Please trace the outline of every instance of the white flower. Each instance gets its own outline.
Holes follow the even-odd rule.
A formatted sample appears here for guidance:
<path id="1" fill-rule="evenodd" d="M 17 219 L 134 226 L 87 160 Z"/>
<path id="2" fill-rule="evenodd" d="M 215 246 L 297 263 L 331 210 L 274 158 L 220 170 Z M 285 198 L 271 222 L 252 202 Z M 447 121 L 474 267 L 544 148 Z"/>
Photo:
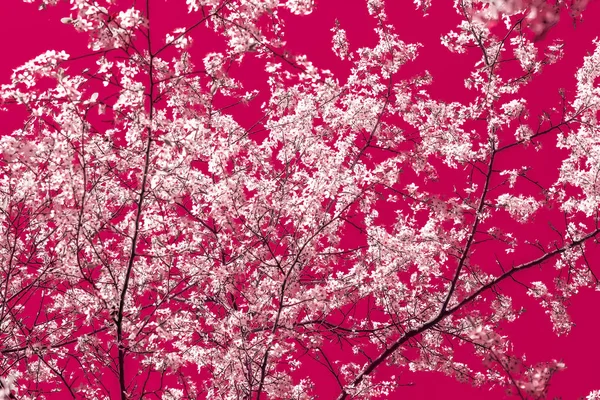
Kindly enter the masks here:
<path id="1" fill-rule="evenodd" d="M 591 392 L 590 392 L 586 398 L 586 400 L 600 400 L 600 390 L 595 390 Z"/>
<path id="2" fill-rule="evenodd" d="M 512 217 L 523 223 L 527 221 L 534 212 L 539 208 L 540 204 L 532 196 L 526 197 L 522 195 L 516 196 L 508 194 L 502 194 L 496 200 L 498 208 L 505 208 Z"/>

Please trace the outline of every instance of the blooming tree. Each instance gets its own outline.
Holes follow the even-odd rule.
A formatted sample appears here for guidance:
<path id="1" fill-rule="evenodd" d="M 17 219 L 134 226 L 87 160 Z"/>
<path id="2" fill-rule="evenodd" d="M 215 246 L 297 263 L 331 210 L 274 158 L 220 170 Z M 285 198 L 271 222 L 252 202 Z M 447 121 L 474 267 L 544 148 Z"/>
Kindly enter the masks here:
<path id="1" fill-rule="evenodd" d="M 464 83 L 472 96 L 466 101 L 442 101 L 429 90 L 436 77 L 427 72 L 403 74 L 421 50 L 419 43 L 407 43 L 396 33 L 383 0 L 366 0 L 377 38 L 373 45 L 354 49 L 341 22 L 331 27 L 332 52 L 351 67 L 347 77 L 339 76 L 286 49 L 286 20 L 310 14 L 317 5 L 311 0 L 185 0 L 192 23 L 162 33 L 157 1 L 70 0 L 70 12 L 61 22 L 89 35 L 90 55 L 72 56 L 63 51 L 48 51 L 14 70 L 11 81 L 0 89 L 3 110 L 26 109 L 23 126 L 0 137 L 1 283 L 0 288 L 1 398 L 142 399 L 310 399 L 323 392 L 311 369 L 317 365 L 334 379 L 338 399 L 388 398 L 402 393 L 404 371 L 439 371 L 471 385 L 503 388 L 520 399 L 545 397 L 553 375 L 566 368 L 560 359 L 530 364 L 502 330 L 526 312 L 514 304 L 511 293 L 526 293 L 543 307 L 558 335 L 567 335 L 574 325 L 567 310 L 570 298 L 585 288 L 600 288 L 593 256 L 598 244 L 600 145 L 597 117 L 600 106 L 600 41 L 591 42 L 591 53 L 582 60 L 573 94 L 562 92 L 558 107 L 535 116 L 522 92 L 550 65 L 563 58 L 563 42 L 544 40 L 565 7 L 578 22 L 587 1 L 565 3 L 540 0 L 455 0 L 460 25 L 440 38 L 449 52 L 477 55 Z M 260 63 L 267 80 L 264 92 L 248 90 L 234 73 L 249 57 Z M 556 175 L 540 175 L 532 159 L 545 156 L 546 147 L 557 147 Z M 192 45 L 210 34 L 225 40 L 219 50 L 196 54 Z M 235 110 L 259 102 L 253 124 L 240 124 Z M 537 217 L 555 237 L 538 238 L 526 232 Z M 45 9 L 59 0 L 25 0 Z M 417 0 L 417 6 L 426 12 L 437 5 Z"/>

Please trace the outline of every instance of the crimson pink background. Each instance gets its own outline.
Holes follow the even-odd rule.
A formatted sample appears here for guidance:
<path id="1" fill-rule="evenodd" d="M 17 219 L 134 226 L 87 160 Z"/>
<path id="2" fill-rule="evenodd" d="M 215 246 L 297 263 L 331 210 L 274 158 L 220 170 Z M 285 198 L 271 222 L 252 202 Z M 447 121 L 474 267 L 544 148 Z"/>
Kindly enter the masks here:
<path id="1" fill-rule="evenodd" d="M 507 287 L 508 293 L 514 295 L 516 304 L 526 306 L 528 313 L 507 327 L 503 334 L 511 334 L 517 354 L 526 353 L 530 362 L 562 358 L 568 368 L 553 377 L 548 398 L 577 399 L 600 387 L 600 293 L 586 290 L 573 299 L 570 309 L 576 326 L 567 337 L 556 337 L 552 332 L 551 323 L 541 307 L 515 288 Z M 428 69 L 434 77 L 434 84 L 428 89 L 436 99 L 447 101 L 468 101 L 473 95 L 464 88 L 463 81 L 480 55 L 474 52 L 463 55 L 450 54 L 440 43 L 440 36 L 456 27 L 458 20 L 450 0 L 434 0 L 430 15 L 424 18 L 409 0 L 387 0 L 388 15 L 402 41 L 423 43 L 418 60 L 402 68 L 398 76 L 406 78 Z M 20 0 L 1 0 L 0 5 L 0 35 L 3 44 L 0 66 L 0 83 L 8 83 L 11 70 L 48 49 L 64 50 L 75 56 L 87 53 L 87 38 L 59 21 L 68 9 L 65 5 L 40 12 L 35 5 L 25 4 Z M 317 0 L 316 12 L 309 16 L 292 16 L 282 13 L 287 22 L 288 50 L 296 54 L 306 54 L 317 67 L 332 70 L 343 83 L 352 64 L 338 60 L 331 50 L 331 29 L 336 18 L 347 31 L 351 49 L 376 45 L 375 22 L 368 14 L 364 0 Z M 584 55 L 593 50 L 592 39 L 600 35 L 600 2 L 592 1 L 584 15 L 585 21 L 575 29 L 564 13 L 559 25 L 552 29 L 545 40 L 561 37 L 565 40 L 565 57 L 558 65 L 550 66 L 522 92 L 531 106 L 531 113 L 534 118 L 543 110 L 559 104 L 558 87 L 564 87 L 571 95 L 575 86 L 574 72 L 582 63 Z M 407 374 L 401 380 L 415 384 L 401 389 L 393 398 L 412 399 L 506 399 L 503 390 L 484 391 L 457 382 L 438 373 Z M 158 39 L 173 28 L 187 25 L 194 18 L 186 15 L 184 1 L 151 0 L 160 11 L 152 13 L 162 21 L 152 21 Z M 232 75 L 242 81 L 248 90 L 257 89 L 268 93 L 261 61 L 247 55 L 242 66 L 233 70 Z M 533 167 L 539 168 L 536 176 L 542 181 L 553 182 L 561 153 L 554 147 L 555 139 L 553 135 L 544 141 L 544 154 L 536 156 Z M 339 394 L 333 379 L 315 363 L 309 373 L 319 388 L 320 399 L 333 399 Z M 223 40 L 203 29 L 201 37 L 196 36 L 192 52 L 198 65 L 206 52 L 223 47 Z M 239 122 L 248 126 L 260 117 L 260 105 L 265 98 L 263 94 L 247 107 L 231 110 Z M 19 126 L 24 115 L 12 112 L 0 114 L 0 134 L 4 135 Z M 541 214 L 531 225 L 520 228 L 522 234 L 544 239 L 549 233 L 537 230 L 538 224 L 544 225 L 548 216 Z M 517 150 L 500 162 L 508 167 L 529 154 Z M 452 182 L 446 180 L 445 185 L 451 190 Z M 591 266 L 600 267 L 598 261 Z"/>

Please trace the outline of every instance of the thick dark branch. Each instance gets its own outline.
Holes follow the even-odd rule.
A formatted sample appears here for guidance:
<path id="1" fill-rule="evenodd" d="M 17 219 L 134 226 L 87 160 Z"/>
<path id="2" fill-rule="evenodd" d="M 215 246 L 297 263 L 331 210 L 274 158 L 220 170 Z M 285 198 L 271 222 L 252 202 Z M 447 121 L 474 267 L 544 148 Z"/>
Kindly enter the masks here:
<path id="1" fill-rule="evenodd" d="M 359 384 L 391 355 L 410 339 L 432 328 L 442 320 L 460 310 L 470 303 L 478 299 L 483 293 L 523 270 L 540 265 L 556 256 L 561 254 L 570 249 L 578 246 L 600 234 L 600 229 L 597 229 L 581 238 L 531 261 L 512 268 L 490 282 L 484 285 L 457 304 L 444 310 L 424 324 L 407 332 L 399 338 L 389 347 L 376 358 L 352 381 L 351 386 L 355 386 Z M 337 400 L 344 400 L 349 396 L 345 390 L 338 396 Z"/>
<path id="2" fill-rule="evenodd" d="M 476 217 L 469 236 L 461 255 L 458 266 L 453 278 L 447 295 L 442 305 L 440 313 L 443 313 L 446 309 L 454 293 L 462 270 L 468 257 L 479 223 L 481 214 L 485 205 L 486 196 L 489 190 L 489 186 L 492 174 L 494 159 L 496 152 L 492 146 L 492 152 L 490 158 L 489 164 L 484 187 L 481 196 L 478 208 L 477 207 Z"/>

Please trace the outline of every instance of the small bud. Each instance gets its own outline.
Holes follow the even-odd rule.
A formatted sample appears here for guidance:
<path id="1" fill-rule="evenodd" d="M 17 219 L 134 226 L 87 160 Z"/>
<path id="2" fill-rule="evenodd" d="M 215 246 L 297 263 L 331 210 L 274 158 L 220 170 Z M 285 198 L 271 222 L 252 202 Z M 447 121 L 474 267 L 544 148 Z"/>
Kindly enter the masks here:
<path id="1" fill-rule="evenodd" d="M 65 18 L 61 18 L 61 22 L 64 24 L 71 24 L 73 21 L 73 19 L 69 17 L 63 17 Z"/>

